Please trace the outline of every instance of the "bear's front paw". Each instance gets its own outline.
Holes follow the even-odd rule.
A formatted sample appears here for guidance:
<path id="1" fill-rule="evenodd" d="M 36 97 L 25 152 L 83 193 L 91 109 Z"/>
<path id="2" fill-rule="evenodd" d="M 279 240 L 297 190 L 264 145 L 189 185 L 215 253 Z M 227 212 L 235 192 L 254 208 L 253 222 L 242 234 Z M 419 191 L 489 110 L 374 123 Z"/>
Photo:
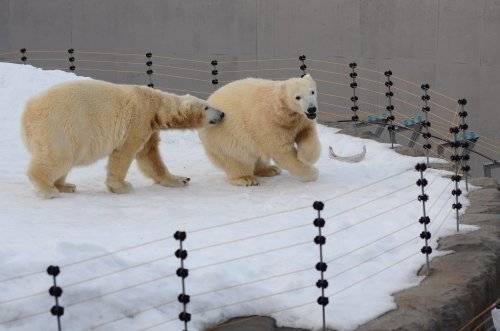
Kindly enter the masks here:
<path id="1" fill-rule="evenodd" d="M 131 184 L 125 181 L 121 182 L 115 182 L 117 181 L 111 182 L 109 181 L 106 183 L 109 191 L 113 193 L 120 194 L 125 194 L 131 192 L 133 188 Z"/>
<path id="2" fill-rule="evenodd" d="M 318 179 L 319 172 L 316 168 L 311 166 L 307 171 L 299 175 L 298 177 L 301 181 L 308 182 L 316 181 L 317 177 Z"/>
<path id="3" fill-rule="evenodd" d="M 158 181 L 157 184 L 167 187 L 181 187 L 185 186 L 189 183 L 190 179 L 191 178 L 179 176 L 171 176 L 167 178 L 164 178 Z"/>
<path id="4" fill-rule="evenodd" d="M 318 161 L 318 160 L 320 156 L 320 149 L 318 148 L 301 148 L 299 147 L 297 154 L 297 158 L 302 162 L 308 164 L 313 164 Z"/>
<path id="5" fill-rule="evenodd" d="M 260 184 L 258 179 L 256 177 L 252 176 L 241 176 L 243 177 L 232 178 L 231 177 L 230 182 L 232 185 L 239 186 L 257 186 Z"/>
<path id="6" fill-rule="evenodd" d="M 51 199 L 59 196 L 59 190 L 54 187 L 55 188 L 51 188 L 37 191 L 36 193 L 40 198 L 45 199 Z"/>

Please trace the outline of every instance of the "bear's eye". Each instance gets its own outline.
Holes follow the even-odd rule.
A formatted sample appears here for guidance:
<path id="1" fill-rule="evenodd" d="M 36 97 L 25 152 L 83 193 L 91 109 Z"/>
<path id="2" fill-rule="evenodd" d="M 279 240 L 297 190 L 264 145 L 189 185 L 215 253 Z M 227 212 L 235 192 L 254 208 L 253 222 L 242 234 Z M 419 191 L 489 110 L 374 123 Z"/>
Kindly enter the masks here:
<path id="1" fill-rule="evenodd" d="M 315 93 L 315 91 L 311 91 L 311 94 L 314 95 Z"/>
<path id="2" fill-rule="evenodd" d="M 204 108 L 204 110 L 208 110 L 209 107 L 208 106 Z"/>
<path id="3" fill-rule="evenodd" d="M 295 98 L 296 100 L 300 100 L 302 98 L 300 96 L 296 96 Z"/>

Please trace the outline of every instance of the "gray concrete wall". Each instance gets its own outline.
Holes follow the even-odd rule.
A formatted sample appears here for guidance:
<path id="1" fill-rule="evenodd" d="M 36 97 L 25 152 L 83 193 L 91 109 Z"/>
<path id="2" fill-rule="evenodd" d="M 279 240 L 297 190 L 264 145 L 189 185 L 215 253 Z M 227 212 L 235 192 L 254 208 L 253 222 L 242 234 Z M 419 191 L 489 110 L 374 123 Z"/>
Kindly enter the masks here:
<path id="1" fill-rule="evenodd" d="M 153 59 L 156 64 L 187 67 L 208 72 L 188 72 L 174 69 L 154 70 L 172 75 L 189 75 L 198 79 L 210 80 L 208 61 L 214 58 L 227 61 L 234 60 L 281 58 L 294 58 L 303 53 L 310 59 L 319 59 L 346 64 L 353 61 L 374 71 L 392 70 L 395 75 L 410 81 L 429 83 L 435 89 L 453 98 L 467 98 L 468 121 L 473 128 L 496 141 L 500 141 L 500 9 L 500 0 L 222 0 L 105 0 L 0 0 L 0 50 L 18 51 L 22 46 L 32 50 L 65 50 L 72 47 L 79 51 L 96 51 L 114 53 L 144 53 L 151 50 L 154 54 L 199 60 L 203 63 Z M 219 79 L 227 81 L 251 75 L 273 78 L 282 78 L 300 74 L 297 70 L 226 73 L 244 69 L 298 67 L 298 61 L 290 61 L 230 63 L 218 66 L 221 72 Z M 84 68 L 145 72 L 142 65 L 78 62 L 79 74 L 120 82 L 147 83 L 145 74 L 131 72 L 83 71 Z M 159 86 L 193 90 L 207 93 L 214 89 L 208 82 L 153 76 Z M 67 67 L 67 53 L 30 54 L 31 63 L 47 67 Z M 77 54 L 77 59 L 135 62 L 145 62 L 143 57 Z M 320 92 L 350 97 L 351 90 L 338 84 L 320 83 Z M 361 100 L 384 107 L 387 101 L 384 95 L 359 90 Z M 308 61 L 309 68 L 348 74 L 348 67 Z M 348 77 L 311 71 L 316 79 L 346 82 Z M 432 100 L 455 111 L 456 102 L 434 94 Z M 320 101 L 350 107 L 350 101 L 323 95 Z M 396 102 L 396 109 L 406 114 L 418 114 L 419 108 Z M 395 79 L 396 86 L 418 95 L 422 93 L 419 88 Z M 484 153 L 500 159 L 500 147 L 491 141 Z M 382 74 L 360 70 L 360 77 L 376 80 L 385 80 Z M 454 114 L 439 107 L 433 107 L 433 113 L 450 121 Z M 360 79 L 360 86 L 383 93 L 386 88 Z M 420 106 L 420 98 L 395 90 L 397 96 Z M 322 110 L 351 115 L 347 109 L 323 104 Z M 377 112 L 381 109 L 365 104 L 363 110 Z M 36 61 L 47 56 L 61 61 Z M 473 165 L 476 169 L 483 163 L 475 160 Z M 500 177 L 500 169 L 493 171 Z"/>

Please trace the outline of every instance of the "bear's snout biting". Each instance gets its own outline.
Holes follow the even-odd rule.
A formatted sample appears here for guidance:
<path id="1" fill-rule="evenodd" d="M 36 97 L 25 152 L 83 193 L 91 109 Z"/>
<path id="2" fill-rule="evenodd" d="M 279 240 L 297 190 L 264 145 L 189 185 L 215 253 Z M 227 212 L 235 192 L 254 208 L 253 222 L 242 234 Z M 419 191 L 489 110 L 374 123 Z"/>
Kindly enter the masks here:
<path id="1" fill-rule="evenodd" d="M 209 107 L 207 110 L 208 114 L 208 118 L 210 118 L 209 123 L 212 124 L 218 124 L 224 118 L 225 114 L 225 113 L 214 108 Z"/>

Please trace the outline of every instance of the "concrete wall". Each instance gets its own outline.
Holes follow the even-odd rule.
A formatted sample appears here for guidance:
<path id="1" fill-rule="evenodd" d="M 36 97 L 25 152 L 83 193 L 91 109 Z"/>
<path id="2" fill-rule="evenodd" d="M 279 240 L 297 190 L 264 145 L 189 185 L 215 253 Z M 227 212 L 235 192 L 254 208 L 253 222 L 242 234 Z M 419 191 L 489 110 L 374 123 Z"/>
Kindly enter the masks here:
<path id="1" fill-rule="evenodd" d="M 162 62 L 171 65 L 186 65 L 194 69 L 207 70 L 207 73 L 193 73 L 199 79 L 211 80 L 208 63 L 210 59 L 229 60 L 283 58 L 294 58 L 303 53 L 310 59 L 321 59 L 345 64 L 354 61 L 367 68 L 378 71 L 390 69 L 399 77 L 420 83 L 427 82 L 436 90 L 452 96 L 452 100 L 434 95 L 432 100 L 454 111 L 456 106 L 455 98 L 467 98 L 468 121 L 473 129 L 500 142 L 500 78 L 500 0 L 171 0 L 105 0 L 0 0 L 0 52 L 7 50 L 15 52 L 24 46 L 30 50 L 65 50 L 72 47 L 79 51 L 97 51 L 115 53 L 144 53 L 149 50 L 155 54 L 207 61 L 202 63 Z M 264 62 L 222 64 L 220 80 L 230 80 L 249 75 L 279 78 L 300 74 L 299 70 L 245 72 L 238 74 L 223 74 L 228 70 L 298 67 L 298 61 Z M 144 75 L 133 73 L 115 73 L 104 71 L 79 71 L 80 74 L 121 82 L 146 83 Z M 175 80 L 156 76 L 157 83 L 163 86 L 206 92 L 210 92 L 214 87 L 194 80 Z M 320 83 L 320 91 L 349 97 L 352 91 L 339 85 Z M 50 54 L 53 58 L 62 58 L 61 63 L 34 61 L 39 54 L 30 54 L 34 65 L 67 67 L 65 52 Z M 385 96 L 359 90 L 361 99 L 383 107 L 387 103 Z M 308 61 L 309 68 L 345 73 L 349 71 L 347 67 Z M 143 72 L 145 67 L 110 63 L 99 68 Z M 317 79 L 345 82 L 349 78 L 311 71 Z M 418 95 L 422 93 L 419 88 L 401 81 L 396 81 L 397 86 Z M 360 70 L 360 77 L 376 80 L 385 80 L 382 74 Z M 323 96 L 321 101 L 350 107 L 350 101 Z M 396 104 L 396 109 L 407 114 L 418 114 L 418 107 L 412 108 L 405 104 Z M 486 153 L 500 159 L 500 147 L 491 141 Z M 433 107 L 433 112 L 450 121 L 454 114 L 439 107 Z M 103 56 L 93 55 L 96 60 L 132 61 L 126 58 L 112 55 Z M 386 88 L 360 80 L 360 85 L 381 92 Z M 323 105 L 323 110 L 349 114 L 349 110 Z M 404 100 L 420 105 L 418 97 L 406 95 Z M 88 63 L 77 63 L 77 68 L 88 67 Z M 186 72 L 173 70 L 169 74 L 180 75 Z M 476 169 L 482 164 L 482 160 L 472 164 Z M 500 177 L 500 169 L 493 172 Z M 143 62 L 144 58 L 133 60 Z"/>

